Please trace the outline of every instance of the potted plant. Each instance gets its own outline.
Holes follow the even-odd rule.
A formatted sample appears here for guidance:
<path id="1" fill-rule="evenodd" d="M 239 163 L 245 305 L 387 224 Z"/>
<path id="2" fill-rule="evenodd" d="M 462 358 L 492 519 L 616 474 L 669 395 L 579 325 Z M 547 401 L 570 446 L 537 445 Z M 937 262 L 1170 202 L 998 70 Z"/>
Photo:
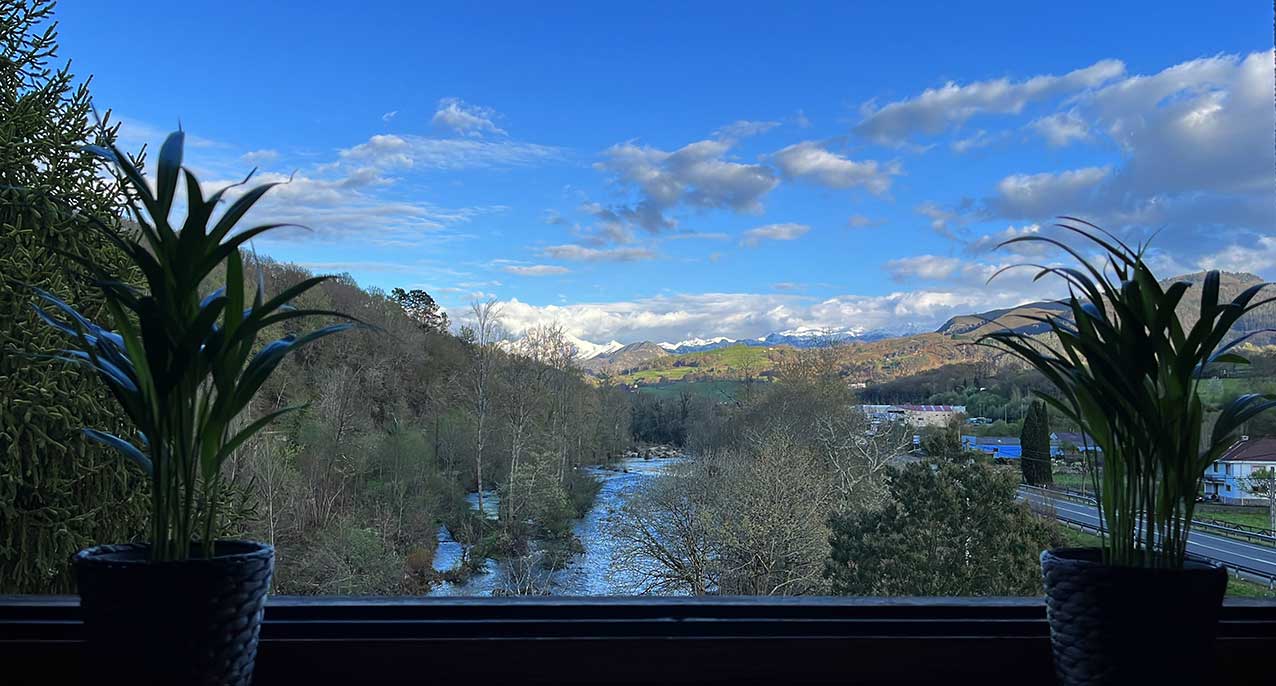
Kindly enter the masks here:
<path id="1" fill-rule="evenodd" d="M 280 415 L 299 407 L 282 408 L 250 421 L 245 419 L 255 393 L 288 354 L 307 343 L 353 326 L 348 320 L 258 346 L 258 337 L 270 326 L 317 315 L 343 317 L 339 313 L 292 308 L 288 303 L 329 277 L 309 278 L 267 299 L 261 278 L 251 298 L 246 292 L 240 246 L 279 225 L 267 225 L 236 231 L 237 223 L 273 184 L 247 189 L 215 219 L 214 214 L 230 187 L 204 198 L 197 177 L 181 166 L 183 133 L 170 134 L 159 153 L 154 191 L 128 157 L 115 150 L 90 147 L 87 151 L 106 160 L 117 174 L 137 226 L 136 236 L 124 236 L 90 217 L 84 219 L 126 255 L 146 287 L 138 288 L 87 260 L 78 259 L 104 297 L 115 331 L 94 323 L 48 292 L 34 289 L 45 306 L 36 308 L 41 319 L 67 335 L 72 343 L 57 357 L 92 369 L 129 416 L 137 435 L 120 437 L 85 427 L 84 436 L 112 447 L 139 465 L 149 476 L 151 506 L 148 542 L 95 546 L 73 556 L 87 639 L 95 659 L 120 665 L 127 680 L 144 683 L 248 683 L 251 678 L 264 603 L 274 565 L 274 550 L 262 542 L 216 539 L 222 465 L 240 445 Z M 184 176 L 186 215 L 180 227 L 170 223 L 180 175 Z M 215 269 L 224 264 L 225 287 L 205 295 L 201 289 Z"/>
<path id="2" fill-rule="evenodd" d="M 1213 661 L 1217 617 L 1228 582 L 1224 567 L 1191 556 L 1187 550 L 1196 499 L 1206 468 L 1231 446 L 1241 424 L 1276 404 L 1272 396 L 1245 394 L 1224 406 L 1210 428 L 1198 392 L 1199 373 L 1211 363 L 1247 364 L 1237 347 L 1257 332 L 1232 338 L 1232 328 L 1244 314 L 1273 300 L 1258 297 L 1265 284 L 1250 286 L 1229 302 L 1220 299 L 1220 274 L 1211 270 L 1201 281 L 1199 306 L 1185 301 L 1193 282 L 1159 283 L 1145 259 L 1145 244 L 1135 249 L 1093 224 L 1065 216 L 1057 228 L 1082 240 L 1084 249 L 1047 235 L 1022 236 L 1002 243 L 1038 242 L 1061 250 L 1079 263 L 1079 267 L 1034 265 L 1037 279 L 1056 276 L 1068 284 L 1068 317 L 1032 317 L 1050 329 L 1045 337 L 1003 329 L 983 336 L 979 342 L 1007 351 L 1037 370 L 1053 389 L 1039 397 L 1089 435 L 1083 453 L 1100 511 L 1101 547 L 1044 550 L 1041 561 L 1057 675 L 1064 684 L 1129 683 L 1185 683 L 1208 673 Z M 1179 310 L 1195 313 L 1197 321 L 1185 327 Z"/>

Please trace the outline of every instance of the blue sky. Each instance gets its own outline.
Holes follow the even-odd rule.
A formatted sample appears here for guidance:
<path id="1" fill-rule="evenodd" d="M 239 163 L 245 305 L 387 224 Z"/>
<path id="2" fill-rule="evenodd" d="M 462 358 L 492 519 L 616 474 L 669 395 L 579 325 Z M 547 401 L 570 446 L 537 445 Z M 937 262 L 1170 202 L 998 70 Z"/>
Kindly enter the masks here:
<path id="1" fill-rule="evenodd" d="M 256 165 L 263 180 L 294 178 L 272 194 L 255 218 L 298 221 L 312 228 L 258 243 L 259 251 L 325 272 L 350 272 L 363 286 L 427 288 L 459 319 L 472 298 L 499 297 L 509 330 L 557 320 L 576 336 L 593 342 L 756 336 L 787 329 L 931 327 L 949 316 L 1053 294 L 1021 277 L 982 283 L 996 266 L 1041 255 L 989 252 L 999 237 L 1049 231 L 1051 218 L 1064 212 L 1090 218 L 1136 239 L 1159 229 L 1153 256 L 1164 275 L 1217 266 L 1276 277 L 1271 10 L 1260 3 L 1226 3 L 1205 13 L 1192 3 L 933 3 L 634 3 L 369 3 L 63 3 L 59 10 L 62 52 L 80 76 L 92 73 L 94 100 L 123 120 L 126 146 L 155 142 L 180 119 L 191 138 L 186 160 L 210 185 L 236 180 Z"/>

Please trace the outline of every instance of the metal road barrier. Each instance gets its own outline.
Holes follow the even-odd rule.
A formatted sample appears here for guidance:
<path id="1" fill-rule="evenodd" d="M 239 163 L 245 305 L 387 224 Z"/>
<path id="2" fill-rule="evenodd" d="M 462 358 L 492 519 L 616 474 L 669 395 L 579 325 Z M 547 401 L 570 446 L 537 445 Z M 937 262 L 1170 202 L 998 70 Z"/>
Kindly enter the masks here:
<path id="1" fill-rule="evenodd" d="M 1267 545 L 1276 546 L 1276 538 L 1268 534 L 1260 534 L 1224 525 L 1193 519 L 1193 530 L 1203 531 L 1215 534 L 1251 538 Z M 1247 576 L 1252 579 L 1266 582 L 1269 589 L 1276 588 L 1276 574 L 1232 560 L 1224 560 L 1209 558 L 1227 567 L 1237 576 Z M 1097 533 L 1100 529 L 1097 525 L 1071 516 L 1067 513 L 1056 509 L 1053 513 L 1057 520 L 1084 531 Z M 1061 495 L 1058 490 L 1026 485 L 1020 485 L 1021 489 L 1047 496 L 1056 496 Z M 1096 501 L 1093 497 L 1076 494 L 1061 494 L 1071 499 L 1084 501 L 1086 504 L 1095 505 Z"/>

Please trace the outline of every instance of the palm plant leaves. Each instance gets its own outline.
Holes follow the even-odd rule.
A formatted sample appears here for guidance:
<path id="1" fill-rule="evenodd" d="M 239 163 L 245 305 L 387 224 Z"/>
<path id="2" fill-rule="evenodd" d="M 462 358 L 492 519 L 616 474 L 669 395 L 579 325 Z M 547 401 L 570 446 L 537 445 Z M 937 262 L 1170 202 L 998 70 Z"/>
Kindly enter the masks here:
<path id="1" fill-rule="evenodd" d="M 276 418 L 299 407 L 287 407 L 262 416 L 236 431 L 236 422 L 248 409 L 254 395 L 287 355 L 304 345 L 355 326 L 357 320 L 334 311 L 293 308 L 290 303 L 330 277 L 311 277 L 268 299 L 260 278 L 251 299 L 245 291 L 241 244 L 284 225 L 270 224 L 236 231 L 238 223 L 275 183 L 245 190 L 213 224 L 213 212 L 231 186 L 204 198 L 196 176 L 181 166 L 184 134 L 179 131 L 169 136 L 160 150 L 153 193 L 139 169 L 116 148 L 87 147 L 86 151 L 108 161 L 129 194 L 131 210 L 139 227 L 137 240 L 127 240 L 100 222 L 90 222 L 129 258 L 147 284 L 136 290 L 90 262 L 83 262 L 101 291 L 117 330 L 112 332 L 92 322 L 51 294 L 34 288 L 43 305 L 35 308 L 42 321 L 69 337 L 72 345 L 57 357 L 91 367 L 123 407 L 139 433 L 142 449 L 129 440 L 87 427 L 83 432 L 88 439 L 106 444 L 141 466 L 152 479 L 152 559 L 186 559 L 196 535 L 212 538 L 221 467 L 238 447 Z M 281 322 L 314 317 L 346 319 L 301 335 L 289 335 L 259 347 L 258 340 L 265 329 Z M 214 269 L 226 264 L 226 287 L 201 298 L 200 286 Z M 169 223 L 181 176 L 186 183 L 186 218 L 180 227 Z M 206 504 L 202 527 L 193 519 L 197 498 Z"/>
<path id="2" fill-rule="evenodd" d="M 1060 249 L 1078 263 L 1079 267 L 1026 265 L 1036 270 L 1034 278 L 1058 277 L 1066 283 L 1070 296 L 1064 300 L 1072 321 L 1056 317 L 1032 317 L 1047 326 L 1055 342 L 1011 330 L 993 331 L 978 341 L 1019 357 L 1043 375 L 1055 392 L 1039 394 L 1051 407 L 1083 428 L 1102 451 L 1103 468 L 1090 470 L 1100 500 L 1106 558 L 1113 564 L 1181 567 L 1197 492 L 1204 470 L 1231 445 L 1240 426 L 1257 414 L 1276 406 L 1276 395 L 1245 395 L 1223 407 L 1207 440 L 1202 439 L 1204 413 L 1197 389 L 1199 375 L 1209 363 L 1248 363 L 1236 349 L 1259 331 L 1224 342 L 1242 316 L 1274 299 L 1256 299 L 1267 283 L 1250 287 L 1229 302 L 1220 300 L 1220 275 L 1210 271 L 1202 281 L 1198 320 L 1185 331 L 1176 312 L 1193 284 L 1182 280 L 1163 287 L 1144 260 L 1145 246 L 1134 248 L 1098 226 L 1067 216 L 1057 227 L 1100 251 L 1102 260 L 1086 260 L 1082 250 L 1058 238 L 1036 235 L 1017 237 L 1000 244 L 1039 242 Z"/>

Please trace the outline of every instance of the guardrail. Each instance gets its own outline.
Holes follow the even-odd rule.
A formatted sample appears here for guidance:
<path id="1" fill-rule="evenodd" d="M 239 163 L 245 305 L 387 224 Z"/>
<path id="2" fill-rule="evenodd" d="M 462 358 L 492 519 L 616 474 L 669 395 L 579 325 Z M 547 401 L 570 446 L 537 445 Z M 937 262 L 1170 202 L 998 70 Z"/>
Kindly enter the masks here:
<path id="1" fill-rule="evenodd" d="M 1193 518 L 1193 529 L 1210 531 L 1219 535 L 1229 536 L 1257 543 L 1276 547 L 1276 537 L 1266 530 L 1213 519 Z M 1072 500 L 1084 502 L 1093 505 L 1097 505 L 1096 499 L 1088 494 L 1072 489 L 1052 487 L 1047 488 L 1023 484 L 1021 488 L 1045 494 L 1056 495 L 1062 495 Z"/>
<path id="2" fill-rule="evenodd" d="M 1249 536 L 1262 540 L 1265 544 L 1276 546 L 1276 538 L 1268 534 L 1258 534 L 1193 519 L 1193 530 L 1204 530 L 1217 535 L 1234 534 L 1242 537 Z M 1276 574 L 1233 561 L 1214 560 L 1230 569 L 1238 577 L 1244 575 L 1267 583 L 1269 590 L 1276 588 Z M 1099 527 L 1094 524 L 1068 516 L 1066 512 L 1056 510 L 1053 515 L 1060 521 L 1084 531 L 1099 532 Z M 1058 490 L 1026 485 L 1021 485 L 1021 488 L 1045 494 L 1057 494 Z M 1090 504 L 1095 504 L 1095 498 L 1087 496 L 1074 496 L 1079 500 L 1083 500 Z"/>

